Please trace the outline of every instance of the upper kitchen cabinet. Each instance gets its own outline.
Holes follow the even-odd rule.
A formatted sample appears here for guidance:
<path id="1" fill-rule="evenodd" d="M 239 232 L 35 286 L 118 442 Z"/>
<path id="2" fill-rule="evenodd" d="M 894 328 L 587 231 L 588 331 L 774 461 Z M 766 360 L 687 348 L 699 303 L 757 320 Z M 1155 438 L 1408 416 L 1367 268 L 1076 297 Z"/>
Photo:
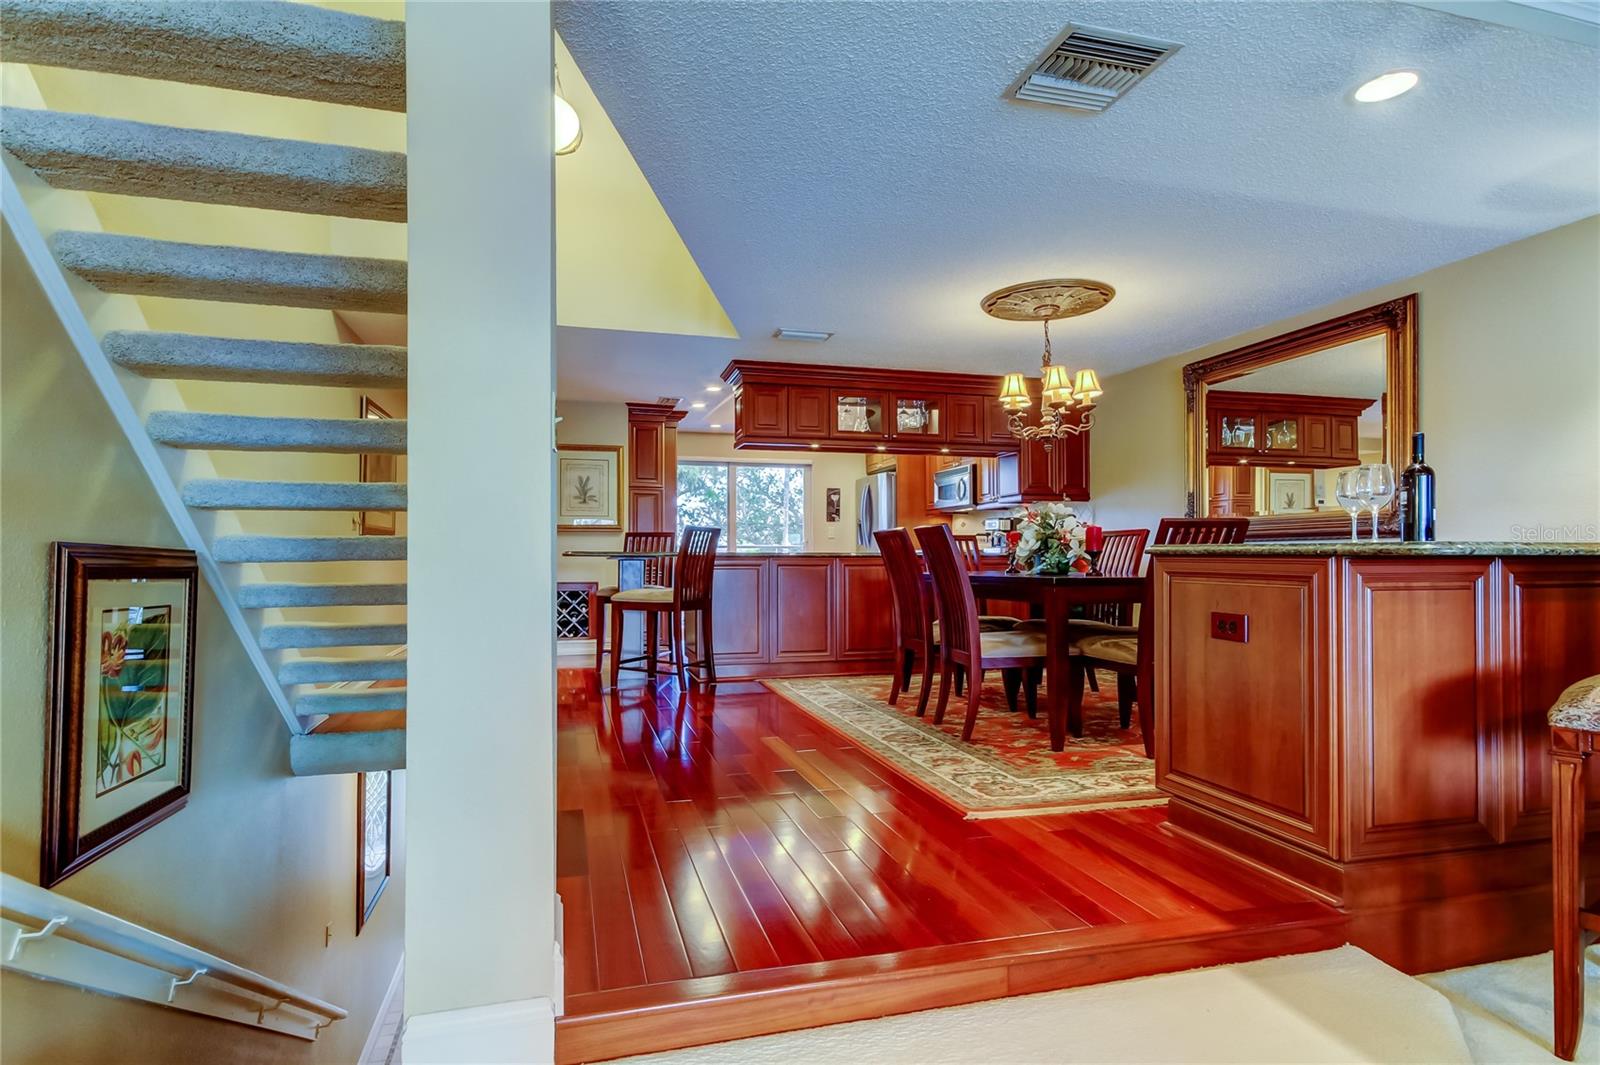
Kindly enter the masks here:
<path id="1" fill-rule="evenodd" d="M 1207 395 L 1207 465 L 1296 466 L 1330 468 L 1360 463 L 1358 421 L 1364 411 L 1378 401 L 1359 398 L 1216 390 Z"/>
<path id="2" fill-rule="evenodd" d="M 1017 447 L 996 404 L 1001 378 L 991 375 L 938 373 L 736 360 L 722 373 L 735 398 L 735 446 L 781 449 L 819 448 L 835 451 L 878 451 L 905 454 L 953 453 L 975 457 L 994 456 Z"/>
<path id="3" fill-rule="evenodd" d="M 1054 439 L 1048 450 L 1041 441 L 1031 441 L 1021 445 L 1017 451 L 1000 455 L 995 473 L 997 493 L 993 502 L 1006 505 L 1065 500 L 1087 501 L 1090 497 L 1089 460 L 1089 432 Z"/>

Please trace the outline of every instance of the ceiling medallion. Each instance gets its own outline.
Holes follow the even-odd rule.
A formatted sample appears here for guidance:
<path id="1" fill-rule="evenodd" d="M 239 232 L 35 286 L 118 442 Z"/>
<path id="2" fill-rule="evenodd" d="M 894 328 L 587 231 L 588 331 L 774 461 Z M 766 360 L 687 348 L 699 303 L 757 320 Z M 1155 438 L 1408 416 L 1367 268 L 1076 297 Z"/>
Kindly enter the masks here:
<path id="1" fill-rule="evenodd" d="M 1006 373 L 998 400 L 1009 413 L 1008 426 L 1013 436 L 1025 441 L 1039 440 L 1048 451 L 1056 439 L 1085 432 L 1092 427 L 1094 402 L 1103 393 L 1095 371 L 1085 368 L 1073 373 L 1067 367 L 1053 364 L 1048 322 L 1089 313 L 1106 305 L 1115 296 L 1115 289 L 1101 282 L 1083 279 L 1052 279 L 1014 284 L 990 293 L 979 304 L 987 314 L 1002 320 L 1043 322 L 1044 338 L 1040 387 L 1041 412 L 1038 425 L 1027 425 L 1023 413 L 1034 404 L 1025 374 Z M 1075 411 L 1076 416 L 1069 418 L 1068 411 Z"/>

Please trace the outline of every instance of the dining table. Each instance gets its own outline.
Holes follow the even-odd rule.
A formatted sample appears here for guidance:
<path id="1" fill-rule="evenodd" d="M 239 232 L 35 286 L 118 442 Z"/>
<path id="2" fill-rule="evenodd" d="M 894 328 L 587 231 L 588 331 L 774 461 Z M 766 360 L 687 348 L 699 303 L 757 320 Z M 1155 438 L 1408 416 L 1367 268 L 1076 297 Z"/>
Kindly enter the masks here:
<path id="1" fill-rule="evenodd" d="M 1057 753 L 1064 749 L 1067 735 L 1066 695 L 1070 677 L 1070 642 L 1067 630 L 1075 607 L 1109 603 L 1144 604 L 1147 582 L 1141 576 L 1066 575 L 1036 574 L 981 570 L 968 574 L 976 598 L 1029 603 L 1044 621 L 1046 631 L 1045 692 L 1050 748 Z M 1138 682 L 1138 698 L 1150 698 L 1150 677 L 1140 675 Z"/>

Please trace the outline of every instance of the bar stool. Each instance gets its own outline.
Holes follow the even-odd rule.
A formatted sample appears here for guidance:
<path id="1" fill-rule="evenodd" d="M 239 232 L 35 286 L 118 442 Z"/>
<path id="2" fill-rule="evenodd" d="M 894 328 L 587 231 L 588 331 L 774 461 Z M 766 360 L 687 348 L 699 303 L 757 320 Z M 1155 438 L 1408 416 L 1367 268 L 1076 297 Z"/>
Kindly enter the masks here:
<path id="1" fill-rule="evenodd" d="M 606 645 L 605 634 L 607 630 L 607 606 L 619 590 L 615 585 L 597 588 L 595 593 L 597 628 L 595 635 L 595 667 L 597 682 L 603 674 L 603 663 Z M 660 552 L 673 550 L 675 535 L 671 532 L 651 532 L 629 531 L 624 536 L 622 553 L 637 552 Z M 643 558 L 643 587 L 670 587 L 672 576 L 671 571 L 672 559 L 663 557 Z M 620 651 L 620 643 L 613 647 L 613 653 Z"/>
<path id="2" fill-rule="evenodd" d="M 704 684 L 716 684 L 713 644 L 712 594 L 716 549 L 721 530 L 717 527 L 689 527 L 684 530 L 673 569 L 672 587 L 642 588 L 617 592 L 612 597 L 611 639 L 614 650 L 611 658 L 610 685 L 615 690 L 621 667 L 638 668 L 638 662 L 652 676 L 660 665 L 672 666 L 682 691 L 688 689 L 689 667 L 705 667 Z M 646 622 L 645 653 L 625 660 L 620 652 L 625 611 L 644 612 Z M 688 662 L 683 619 L 688 611 L 698 611 L 700 628 L 697 643 L 703 657 L 693 662 Z M 657 657 L 658 619 L 665 615 L 668 626 L 669 657 L 664 661 Z"/>
<path id="3" fill-rule="evenodd" d="M 1600 934 L 1600 909 L 1585 908 L 1582 845 L 1585 829 L 1585 760 L 1595 752 L 1600 729 L 1600 674 L 1572 684 L 1558 698 L 1548 713 L 1552 748 L 1552 838 L 1554 973 L 1554 1046 L 1557 1056 L 1572 1061 L 1581 1035 L 1584 1005 L 1584 954 L 1586 946 Z"/>

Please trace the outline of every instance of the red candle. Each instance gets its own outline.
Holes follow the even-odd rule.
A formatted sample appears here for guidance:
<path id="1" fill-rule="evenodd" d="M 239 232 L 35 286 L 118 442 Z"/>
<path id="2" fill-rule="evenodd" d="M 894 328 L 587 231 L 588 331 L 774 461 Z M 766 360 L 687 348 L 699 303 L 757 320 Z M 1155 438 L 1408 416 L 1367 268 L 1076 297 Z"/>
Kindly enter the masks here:
<path id="1" fill-rule="evenodd" d="M 1085 529 L 1084 545 L 1087 552 L 1097 552 L 1103 549 L 1104 532 L 1103 527 L 1096 525 L 1088 525 Z"/>

